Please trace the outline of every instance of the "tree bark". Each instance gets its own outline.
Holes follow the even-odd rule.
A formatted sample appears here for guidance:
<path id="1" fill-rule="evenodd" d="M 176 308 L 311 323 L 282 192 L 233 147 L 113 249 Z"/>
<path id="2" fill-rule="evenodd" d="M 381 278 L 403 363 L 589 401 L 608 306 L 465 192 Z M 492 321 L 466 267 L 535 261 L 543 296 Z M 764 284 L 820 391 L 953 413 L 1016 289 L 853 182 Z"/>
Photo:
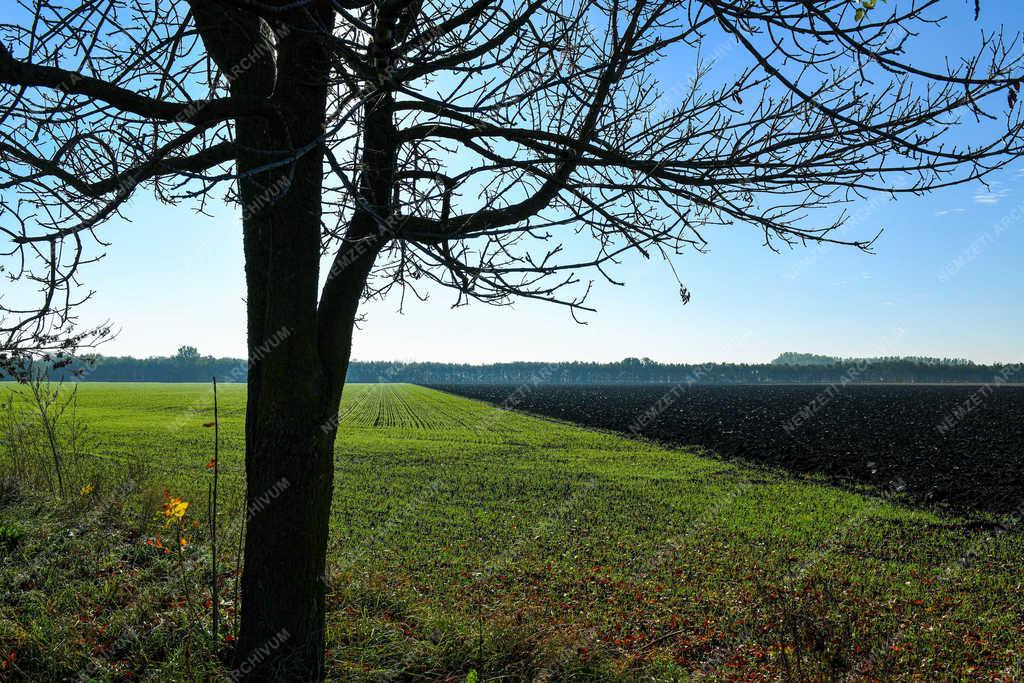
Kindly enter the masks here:
<path id="1" fill-rule="evenodd" d="M 242 586 L 242 621 L 236 663 L 250 680 L 320 680 L 323 664 L 324 590 L 323 579 L 333 472 L 333 434 L 319 429 L 325 418 L 325 378 L 317 347 L 316 320 L 320 215 L 320 156 L 313 155 L 296 163 L 291 180 L 271 179 L 246 182 L 244 234 L 247 286 L 249 370 L 246 427 L 247 528 Z M 266 197 L 274 194 L 275 183 L 290 183 L 265 206 Z M 271 653 L 264 654 L 270 642 L 278 643 Z"/>
<path id="2" fill-rule="evenodd" d="M 246 431 L 247 528 L 242 579 L 242 617 L 235 664 L 239 680 L 317 681 L 323 679 L 326 550 L 333 481 L 334 424 L 349 353 L 326 360 L 321 357 L 317 305 L 318 299 L 323 160 L 322 138 L 326 113 L 326 56 L 315 42 L 299 37 L 280 42 L 278 53 L 280 79 L 274 95 L 281 118 L 238 120 L 236 138 L 243 152 L 237 162 L 243 175 L 268 164 L 268 150 L 297 149 L 315 145 L 290 164 L 244 177 L 240 184 L 247 290 L 249 368 Z M 365 278 L 340 295 L 350 304 L 354 317 Z"/>
<path id="3" fill-rule="evenodd" d="M 254 299 L 250 299 L 250 365 L 246 428 L 247 525 L 242 583 L 242 626 L 234 665 L 245 680 L 318 681 L 324 678 L 326 553 L 333 486 L 333 467 L 338 409 L 350 356 L 352 329 L 366 277 L 377 253 L 363 250 L 340 277 L 332 298 L 336 306 L 330 327 L 342 335 L 326 337 L 318 333 L 315 296 L 311 302 L 305 277 L 287 274 L 276 250 L 273 271 L 266 279 L 256 272 L 250 276 L 250 297 L 260 295 L 262 315 L 253 310 Z M 280 223 L 299 224 L 292 202 L 284 202 L 273 211 Z M 320 348 L 330 338 L 331 347 Z"/>
<path id="4" fill-rule="evenodd" d="M 350 356 L 352 332 L 363 289 L 376 257 L 387 238 L 380 219 L 390 215 L 390 196 L 398 140 L 392 121 L 393 96 L 386 91 L 368 99 L 364 137 L 364 171 L 359 182 L 362 201 L 353 216 L 349 231 L 318 297 L 325 128 L 330 60 L 316 30 L 271 31 L 270 25 L 253 14 L 217 4 L 191 2 L 195 19 L 210 53 L 224 72 L 232 75 L 232 95 L 267 97 L 275 116 L 238 118 L 235 127 L 247 289 L 249 371 L 246 417 L 247 526 L 241 587 L 241 629 L 235 657 L 235 680 L 318 681 L 324 676 L 325 573 L 338 410 Z M 331 26 L 333 11 L 324 2 L 315 21 Z M 292 150 L 295 158 L 269 169 L 283 150 Z M 240 72 L 233 67 L 244 62 L 252 66 Z"/>

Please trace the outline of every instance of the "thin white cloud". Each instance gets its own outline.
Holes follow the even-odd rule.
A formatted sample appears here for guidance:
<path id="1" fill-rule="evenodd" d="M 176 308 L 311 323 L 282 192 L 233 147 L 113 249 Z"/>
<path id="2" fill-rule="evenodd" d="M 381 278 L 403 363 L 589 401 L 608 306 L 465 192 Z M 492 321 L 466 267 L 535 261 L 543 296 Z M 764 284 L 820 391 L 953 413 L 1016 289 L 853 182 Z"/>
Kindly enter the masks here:
<path id="1" fill-rule="evenodd" d="M 955 208 L 951 209 L 938 210 L 935 213 L 936 216 L 944 216 L 952 214 L 959 214 L 967 212 L 962 208 Z"/>
<path id="2" fill-rule="evenodd" d="M 1003 198 L 1009 194 L 1009 188 L 998 182 L 992 182 L 987 191 L 980 191 L 975 193 L 974 198 L 975 203 L 985 205 L 993 205 L 998 203 Z"/>

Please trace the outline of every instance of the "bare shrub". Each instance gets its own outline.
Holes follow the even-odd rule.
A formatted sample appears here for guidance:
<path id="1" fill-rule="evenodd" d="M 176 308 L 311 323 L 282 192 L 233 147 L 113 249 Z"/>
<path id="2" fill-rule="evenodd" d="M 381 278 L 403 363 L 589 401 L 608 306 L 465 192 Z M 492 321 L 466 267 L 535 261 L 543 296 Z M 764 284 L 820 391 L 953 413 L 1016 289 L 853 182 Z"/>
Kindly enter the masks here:
<path id="1" fill-rule="evenodd" d="M 9 470 L 9 475 L 31 488 L 42 488 L 51 494 L 64 498 L 70 493 L 90 484 L 86 463 L 90 445 L 88 427 L 79 415 L 77 385 L 50 380 L 45 368 L 38 366 L 33 368 L 23 383 L 10 388 L 0 411 L 0 452 Z"/>

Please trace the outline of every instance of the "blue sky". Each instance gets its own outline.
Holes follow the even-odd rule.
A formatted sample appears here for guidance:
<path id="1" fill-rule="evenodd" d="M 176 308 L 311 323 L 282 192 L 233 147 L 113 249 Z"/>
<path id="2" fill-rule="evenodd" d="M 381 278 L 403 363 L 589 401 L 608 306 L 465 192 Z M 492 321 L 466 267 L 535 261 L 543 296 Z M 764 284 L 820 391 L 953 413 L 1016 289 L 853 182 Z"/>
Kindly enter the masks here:
<path id="1" fill-rule="evenodd" d="M 452 292 L 436 290 L 427 302 L 407 302 L 405 314 L 397 313 L 397 299 L 367 305 L 368 317 L 353 342 L 355 358 L 476 362 L 549 359 L 616 360 L 631 355 L 675 362 L 766 361 L 786 349 L 844 355 L 923 355 L 967 357 L 982 361 L 1024 361 L 1024 270 L 1024 176 L 1008 172 L 994 201 L 981 187 L 963 186 L 920 198 L 882 199 L 864 208 L 865 218 L 850 230 L 868 235 L 884 226 L 874 256 L 836 246 L 799 248 L 776 254 L 763 248 L 758 232 L 742 224 L 714 232 L 709 253 L 677 256 L 676 271 L 694 295 L 689 305 L 681 306 L 672 274 L 664 262 L 631 257 L 616 272 L 626 287 L 597 284 L 591 300 L 599 312 L 586 315 L 587 325 L 577 325 L 562 307 L 527 301 L 501 309 L 478 304 L 451 310 Z M 235 217 L 226 208 L 213 218 L 139 199 L 133 202 L 134 223 L 110 224 L 105 234 L 113 241 L 104 260 L 88 269 L 87 283 L 98 292 L 86 311 L 95 319 L 110 318 L 122 331 L 104 350 L 106 354 L 163 355 L 188 342 L 213 355 L 244 356 L 244 288 L 240 236 Z"/>
<path id="2" fill-rule="evenodd" d="M 504 309 L 477 304 L 452 310 L 453 292 L 432 289 L 429 302 L 407 301 L 404 315 L 397 312 L 398 298 L 365 306 L 367 320 L 356 334 L 353 355 L 359 359 L 483 362 L 517 360 L 618 360 L 629 355 L 669 362 L 766 361 L 786 350 L 843 355 L 917 355 L 966 357 L 981 361 L 1024 361 L 1024 268 L 1024 159 L 992 179 L 990 190 L 978 184 L 948 189 L 923 197 L 884 198 L 847 208 L 859 218 L 846 234 L 865 238 L 884 228 L 874 256 L 841 247 L 806 247 L 774 253 L 764 248 L 758 231 L 743 225 L 709 231 L 709 254 L 684 253 L 674 261 L 680 278 L 693 294 L 692 302 L 682 307 L 672 273 L 664 262 L 630 258 L 614 273 L 626 287 L 596 283 L 589 302 L 600 309 L 579 326 L 563 307 L 525 301 Z M 132 220 L 107 224 L 102 235 L 111 242 L 103 261 L 84 270 L 85 284 L 98 292 L 82 313 L 85 321 L 111 320 L 121 331 L 101 352 L 142 356 L 171 354 L 181 344 L 193 344 L 206 354 L 244 356 L 244 288 L 239 221 L 234 209 L 216 206 L 212 217 L 198 215 L 186 207 L 167 207 L 139 194 L 125 213 Z M 957 20 L 942 28 L 942 41 L 929 40 L 920 58 L 942 59 L 939 46 L 953 53 L 977 42 L 967 3 L 952 1 L 947 12 Z M 1024 13 L 1017 3 L 991 2 L 982 7 L 1017 31 Z M 666 73 L 687 74 L 693 64 L 665 63 Z"/>

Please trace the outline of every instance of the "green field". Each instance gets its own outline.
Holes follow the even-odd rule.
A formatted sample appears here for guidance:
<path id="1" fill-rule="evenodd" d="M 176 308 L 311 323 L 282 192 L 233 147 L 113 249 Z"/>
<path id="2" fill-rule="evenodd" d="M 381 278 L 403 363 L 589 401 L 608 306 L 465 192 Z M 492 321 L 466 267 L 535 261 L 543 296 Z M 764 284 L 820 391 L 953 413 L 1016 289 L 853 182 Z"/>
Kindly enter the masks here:
<path id="1" fill-rule="evenodd" d="M 1019 534 L 903 507 L 867 495 L 513 412 L 413 385 L 347 386 L 340 414 L 331 538 L 328 657 L 330 678 L 344 681 L 463 680 L 474 669 L 482 680 L 862 680 L 1021 680 L 1024 651 L 1024 542 Z M 187 549 L 166 555 L 145 542 L 166 533 L 146 506 L 162 488 L 191 502 L 188 519 L 204 520 L 213 434 L 211 388 L 202 385 L 82 384 L 79 414 L 89 426 L 92 457 L 103 466 L 94 492 L 54 506 L 35 494 L 10 493 L 0 498 L 0 526 L 17 526 L 23 535 L 0 559 L 0 658 L 16 650 L 17 658 L 0 677 L 54 680 L 86 671 L 85 679 L 197 680 L 225 674 L 203 658 L 230 645 L 209 643 L 203 599 L 204 535 L 199 527 Z M 221 467 L 224 487 L 222 527 L 234 531 L 242 481 L 244 386 L 220 387 Z M 135 472 L 147 482 L 129 496 L 109 497 L 119 472 Z M 230 631 L 233 581 L 228 570 L 222 591 Z M 233 569 L 236 532 L 222 546 L 222 564 Z M 114 647 L 127 630 L 138 636 L 138 647 Z"/>

